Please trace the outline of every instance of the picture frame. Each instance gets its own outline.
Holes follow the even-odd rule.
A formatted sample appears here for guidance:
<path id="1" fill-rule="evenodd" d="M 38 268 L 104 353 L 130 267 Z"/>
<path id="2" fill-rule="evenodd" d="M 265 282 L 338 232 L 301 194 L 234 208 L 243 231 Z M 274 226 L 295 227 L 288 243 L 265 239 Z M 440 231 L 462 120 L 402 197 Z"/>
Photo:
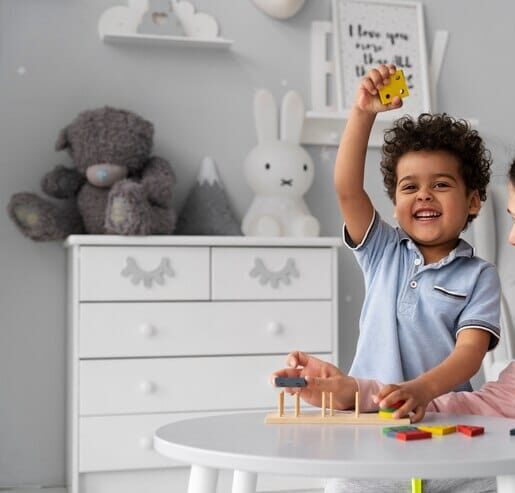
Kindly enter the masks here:
<path id="1" fill-rule="evenodd" d="M 431 111 L 429 72 L 424 23 L 423 4 L 417 1 L 387 0 L 332 0 L 333 50 L 335 69 L 336 103 L 338 112 L 347 112 L 353 105 L 358 84 L 370 69 L 382 63 L 393 63 L 403 70 L 408 84 L 410 96 L 403 101 L 402 112 L 413 115 Z"/>

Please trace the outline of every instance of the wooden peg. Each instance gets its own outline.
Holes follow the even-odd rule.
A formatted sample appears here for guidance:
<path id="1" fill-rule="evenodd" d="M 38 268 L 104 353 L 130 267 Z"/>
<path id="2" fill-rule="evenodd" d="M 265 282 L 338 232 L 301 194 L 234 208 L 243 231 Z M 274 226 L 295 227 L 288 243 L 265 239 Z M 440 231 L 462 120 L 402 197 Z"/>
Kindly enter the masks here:
<path id="1" fill-rule="evenodd" d="M 295 394 L 295 406 L 294 413 L 295 417 L 299 417 L 300 413 L 300 393 L 298 392 L 296 393 Z"/>
<path id="2" fill-rule="evenodd" d="M 360 413 L 359 404 L 359 392 L 358 390 L 355 394 L 355 417 L 358 418 L 359 418 Z"/>
<path id="3" fill-rule="evenodd" d="M 326 413 L 326 393 L 324 390 L 322 393 L 322 406 L 321 413 L 322 417 L 325 417 Z"/>
<path id="4" fill-rule="evenodd" d="M 283 390 L 279 393 L 278 398 L 278 414 L 280 417 L 284 416 L 284 401 L 285 391 Z"/>
<path id="5" fill-rule="evenodd" d="M 333 396 L 333 392 L 330 392 L 329 395 L 329 400 L 330 416 L 334 416 Z"/>

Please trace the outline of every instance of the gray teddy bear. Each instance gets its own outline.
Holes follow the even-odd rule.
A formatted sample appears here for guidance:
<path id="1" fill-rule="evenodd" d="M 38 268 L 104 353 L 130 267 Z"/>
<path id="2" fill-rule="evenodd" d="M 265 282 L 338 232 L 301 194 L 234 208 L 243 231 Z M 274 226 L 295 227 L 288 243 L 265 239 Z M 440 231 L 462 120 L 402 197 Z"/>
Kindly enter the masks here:
<path id="1" fill-rule="evenodd" d="M 106 107 L 80 113 L 75 120 L 61 131 L 55 146 L 56 150 L 67 150 L 74 163 L 74 168 L 58 165 L 43 177 L 42 188 L 45 193 L 57 199 L 69 199 L 59 206 L 32 193 L 18 193 L 12 196 L 8 206 L 9 215 L 24 234 L 36 241 L 60 240 L 71 234 L 87 233 L 92 234 L 146 235 L 157 234 L 172 234 L 177 217 L 171 206 L 172 189 L 175 183 L 175 175 L 169 163 L 160 157 L 151 156 L 154 129 L 152 124 L 131 111 Z"/>

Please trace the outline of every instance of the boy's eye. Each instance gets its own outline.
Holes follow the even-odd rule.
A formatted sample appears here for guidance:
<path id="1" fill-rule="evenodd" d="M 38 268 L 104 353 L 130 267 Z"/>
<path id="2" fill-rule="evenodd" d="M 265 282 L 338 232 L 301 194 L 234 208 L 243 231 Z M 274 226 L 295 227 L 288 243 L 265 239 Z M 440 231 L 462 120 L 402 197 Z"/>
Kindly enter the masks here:
<path id="1" fill-rule="evenodd" d="M 411 184 L 406 184 L 401 187 L 402 192 L 403 191 L 412 191 L 416 189 L 415 185 Z"/>
<path id="2" fill-rule="evenodd" d="M 439 182 L 435 184 L 435 188 L 445 188 L 449 186 L 449 184 L 444 182 Z"/>

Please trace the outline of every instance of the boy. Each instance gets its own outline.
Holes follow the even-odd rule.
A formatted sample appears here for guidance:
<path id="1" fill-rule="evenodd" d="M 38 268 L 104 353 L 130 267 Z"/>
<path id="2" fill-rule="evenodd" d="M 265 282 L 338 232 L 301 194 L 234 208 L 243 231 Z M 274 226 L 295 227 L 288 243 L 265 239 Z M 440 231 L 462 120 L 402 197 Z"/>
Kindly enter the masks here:
<path id="1" fill-rule="evenodd" d="M 400 227 L 395 229 L 380 219 L 363 187 L 365 158 L 371 129 L 377 113 L 402 107 L 401 98 L 395 97 L 391 105 L 382 105 L 377 91 L 387 83 L 397 67 L 382 65 L 371 70 L 361 82 L 342 137 L 336 159 L 334 174 L 335 187 L 344 222 L 344 241 L 354 252 L 365 277 L 366 293 L 360 320 L 360 336 L 350 374 L 355 377 L 405 383 L 399 384 L 406 402 L 395 414 L 399 416 L 414 411 L 413 422 L 422 420 L 427 404 L 438 396 L 453 390 L 471 390 L 469 380 L 479 369 L 486 351 L 495 347 L 499 336 L 499 279 L 494 266 L 474 256 L 472 247 L 458 236 L 479 212 L 489 179 L 490 158 L 479 135 L 465 123 L 444 115 L 423 114 L 416 120 L 406 117 L 400 119 L 386 135 L 381 166 L 387 191 L 395 206 L 395 215 Z M 385 405 L 393 402 L 391 396 L 386 396 Z"/>

